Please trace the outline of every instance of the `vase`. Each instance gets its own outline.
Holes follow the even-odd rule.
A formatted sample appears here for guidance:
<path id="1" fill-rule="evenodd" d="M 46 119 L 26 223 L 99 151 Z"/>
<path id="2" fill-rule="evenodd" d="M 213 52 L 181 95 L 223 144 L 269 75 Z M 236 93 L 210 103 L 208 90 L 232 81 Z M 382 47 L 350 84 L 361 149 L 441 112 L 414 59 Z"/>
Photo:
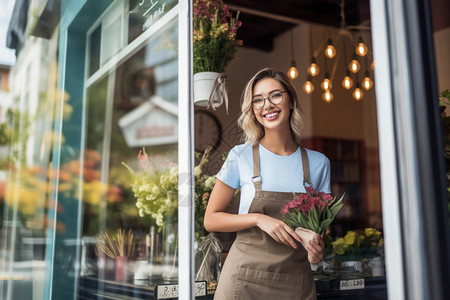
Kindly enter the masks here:
<path id="1" fill-rule="evenodd" d="M 369 266 L 371 270 L 371 273 L 372 277 L 379 277 L 384 276 L 384 261 L 382 257 L 381 256 L 377 256 L 369 259 Z"/>
<path id="2" fill-rule="evenodd" d="M 163 227 L 163 231 L 162 260 L 162 277 L 167 280 L 178 279 L 178 225 L 175 221 L 173 217 L 168 217 L 165 221 Z"/>
<path id="3" fill-rule="evenodd" d="M 215 290 L 217 286 L 222 264 L 222 251 L 223 247 L 221 243 L 217 238 L 214 233 L 210 233 L 206 236 L 202 237 L 198 245 L 197 250 L 195 254 L 195 281 L 202 280 L 207 281 L 207 294 L 214 294 Z"/>
<path id="4" fill-rule="evenodd" d="M 315 232 L 311 230 L 300 227 L 296 227 L 295 231 L 301 238 L 301 243 L 304 248 L 308 251 L 307 248 L 309 246 L 309 242 L 312 241 L 318 243 L 318 239 L 317 238 L 322 235 L 320 235 Z M 309 252 L 308 253 L 308 261 L 312 262 L 311 261 L 311 259 L 312 259 Z"/>
<path id="5" fill-rule="evenodd" d="M 345 271 L 351 272 L 362 273 L 363 269 L 361 260 L 353 260 L 349 261 L 342 261 L 341 266 L 342 266 L 342 270 Z"/>
<path id="6" fill-rule="evenodd" d="M 115 279 L 118 281 L 125 281 L 127 280 L 128 272 L 128 257 L 122 256 L 117 256 L 115 259 Z"/>
<path id="7" fill-rule="evenodd" d="M 226 88 L 227 80 L 226 76 L 222 73 L 212 72 L 201 72 L 194 74 L 194 104 L 205 107 L 211 107 L 215 109 L 220 106 L 225 102 L 227 111 L 228 109 L 228 97 Z"/>

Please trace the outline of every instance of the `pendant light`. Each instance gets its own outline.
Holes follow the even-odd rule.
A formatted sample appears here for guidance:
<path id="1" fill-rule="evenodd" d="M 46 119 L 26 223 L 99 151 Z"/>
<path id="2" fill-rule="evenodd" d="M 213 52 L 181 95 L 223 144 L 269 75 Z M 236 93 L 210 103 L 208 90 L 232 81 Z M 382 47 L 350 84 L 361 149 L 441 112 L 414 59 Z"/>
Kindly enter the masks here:
<path id="1" fill-rule="evenodd" d="M 310 76 L 314 77 L 318 75 L 320 70 L 316 62 L 316 59 L 314 57 L 311 59 L 311 63 L 307 70 Z"/>
<path id="2" fill-rule="evenodd" d="M 303 86 L 303 90 L 308 94 L 311 94 L 314 90 L 314 86 L 311 81 L 311 77 L 309 75 L 307 79 L 307 80 Z"/>
<path id="3" fill-rule="evenodd" d="M 355 50 L 356 54 L 362 57 L 364 57 L 368 52 L 368 48 L 365 44 L 362 38 L 363 37 L 359 37 L 357 46 Z"/>
<path id="4" fill-rule="evenodd" d="M 345 76 L 342 82 L 342 86 L 346 89 L 349 90 L 353 85 L 353 81 L 350 76 L 350 74 L 348 70 L 345 71 Z M 343 52 L 344 60 L 344 65 L 348 64 L 347 63 L 347 50 L 345 40 L 343 41 L 344 53 Z M 343 7 L 340 8 L 343 9 Z"/>
<path id="5" fill-rule="evenodd" d="M 353 84 L 353 80 L 351 79 L 350 74 L 347 70 L 346 73 L 346 74 L 342 82 L 342 85 L 345 89 L 350 90 L 348 89 L 352 88 Z"/>
<path id="6" fill-rule="evenodd" d="M 354 54 L 353 57 L 352 61 L 350 63 L 349 68 L 351 72 L 356 74 L 360 69 L 360 65 L 357 59 L 356 54 Z"/>
<path id="7" fill-rule="evenodd" d="M 291 67 L 288 71 L 288 76 L 292 79 L 296 79 L 298 77 L 299 73 L 296 67 L 295 61 L 293 59 L 291 63 Z"/>
<path id="8" fill-rule="evenodd" d="M 352 94 L 353 98 L 357 101 L 359 101 L 363 98 L 364 94 L 362 90 L 360 88 L 358 83 L 355 89 Z"/>
<path id="9" fill-rule="evenodd" d="M 331 58 L 335 57 L 336 53 L 336 50 L 332 42 L 331 38 L 330 37 L 327 41 L 327 46 L 324 51 L 326 57 L 331 59 Z"/>
<path id="10" fill-rule="evenodd" d="M 332 90 L 327 90 L 322 94 L 322 98 L 325 102 L 329 103 L 333 100 L 334 96 L 332 92 L 330 91 Z"/>
<path id="11" fill-rule="evenodd" d="M 328 72 L 326 72 L 323 80 L 321 84 L 321 88 L 324 90 L 330 90 L 332 87 L 332 85 Z"/>
<path id="12" fill-rule="evenodd" d="M 299 73 L 296 67 L 296 63 L 294 59 L 294 43 L 293 30 L 291 30 L 291 58 L 292 56 L 291 66 L 287 74 L 292 80 L 296 79 L 298 77 Z"/>
<path id="13" fill-rule="evenodd" d="M 368 71 L 366 71 L 365 76 L 362 83 L 363 88 L 368 91 L 369 90 L 372 88 L 373 84 L 373 82 Z"/>

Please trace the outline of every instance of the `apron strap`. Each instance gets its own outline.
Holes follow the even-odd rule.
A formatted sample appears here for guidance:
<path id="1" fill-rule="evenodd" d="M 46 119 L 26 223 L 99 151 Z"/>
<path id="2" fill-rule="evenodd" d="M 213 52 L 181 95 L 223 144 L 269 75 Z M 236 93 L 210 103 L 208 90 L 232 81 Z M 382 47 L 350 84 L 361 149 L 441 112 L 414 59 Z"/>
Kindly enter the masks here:
<path id="1" fill-rule="evenodd" d="M 307 183 L 309 186 L 313 186 L 312 185 L 310 178 L 309 165 L 307 152 L 304 148 L 300 146 L 302 159 L 303 171 L 303 177 L 304 177 L 303 181 L 303 185 L 306 186 Z"/>
<path id="2" fill-rule="evenodd" d="M 257 190 L 261 190 L 261 183 L 260 168 L 259 149 L 259 143 L 257 143 L 253 145 L 253 174 L 252 181 L 254 185 L 255 189 L 255 191 Z"/>
<path id="3" fill-rule="evenodd" d="M 259 147 L 259 143 L 257 143 L 253 145 L 253 174 L 252 181 L 255 187 L 255 190 L 261 190 L 261 181 L 262 179 L 260 175 L 260 170 Z M 302 147 L 300 145 L 301 152 L 303 171 L 303 185 L 305 186 L 307 185 L 312 186 L 312 184 L 310 178 L 309 166 L 308 157 L 306 150 Z"/>

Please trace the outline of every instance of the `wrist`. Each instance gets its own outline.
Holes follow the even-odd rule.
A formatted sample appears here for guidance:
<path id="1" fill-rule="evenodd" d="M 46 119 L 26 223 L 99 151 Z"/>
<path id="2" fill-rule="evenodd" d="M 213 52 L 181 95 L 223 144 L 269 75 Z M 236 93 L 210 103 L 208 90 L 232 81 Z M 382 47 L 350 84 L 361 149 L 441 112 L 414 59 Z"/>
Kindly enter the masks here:
<path id="1" fill-rule="evenodd" d="M 258 213 L 252 213 L 252 222 L 253 226 L 255 226 L 260 227 L 263 215 L 264 214 Z"/>

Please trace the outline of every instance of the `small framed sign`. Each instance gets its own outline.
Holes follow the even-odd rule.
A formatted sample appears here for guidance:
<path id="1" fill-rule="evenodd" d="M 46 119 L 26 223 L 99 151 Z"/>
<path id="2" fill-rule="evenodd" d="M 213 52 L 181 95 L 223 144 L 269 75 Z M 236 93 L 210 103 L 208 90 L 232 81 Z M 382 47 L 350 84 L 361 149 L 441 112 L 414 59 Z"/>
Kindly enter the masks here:
<path id="1" fill-rule="evenodd" d="M 177 298 L 178 296 L 178 284 L 174 283 L 176 284 L 160 284 L 155 287 L 154 296 L 155 299 L 170 299 Z M 195 295 L 196 297 L 205 296 L 207 295 L 207 282 L 205 281 L 199 281 L 195 282 Z"/>
<path id="2" fill-rule="evenodd" d="M 340 290 L 347 290 L 360 289 L 364 289 L 365 287 L 365 282 L 363 278 L 359 279 L 343 280 L 340 281 Z"/>

